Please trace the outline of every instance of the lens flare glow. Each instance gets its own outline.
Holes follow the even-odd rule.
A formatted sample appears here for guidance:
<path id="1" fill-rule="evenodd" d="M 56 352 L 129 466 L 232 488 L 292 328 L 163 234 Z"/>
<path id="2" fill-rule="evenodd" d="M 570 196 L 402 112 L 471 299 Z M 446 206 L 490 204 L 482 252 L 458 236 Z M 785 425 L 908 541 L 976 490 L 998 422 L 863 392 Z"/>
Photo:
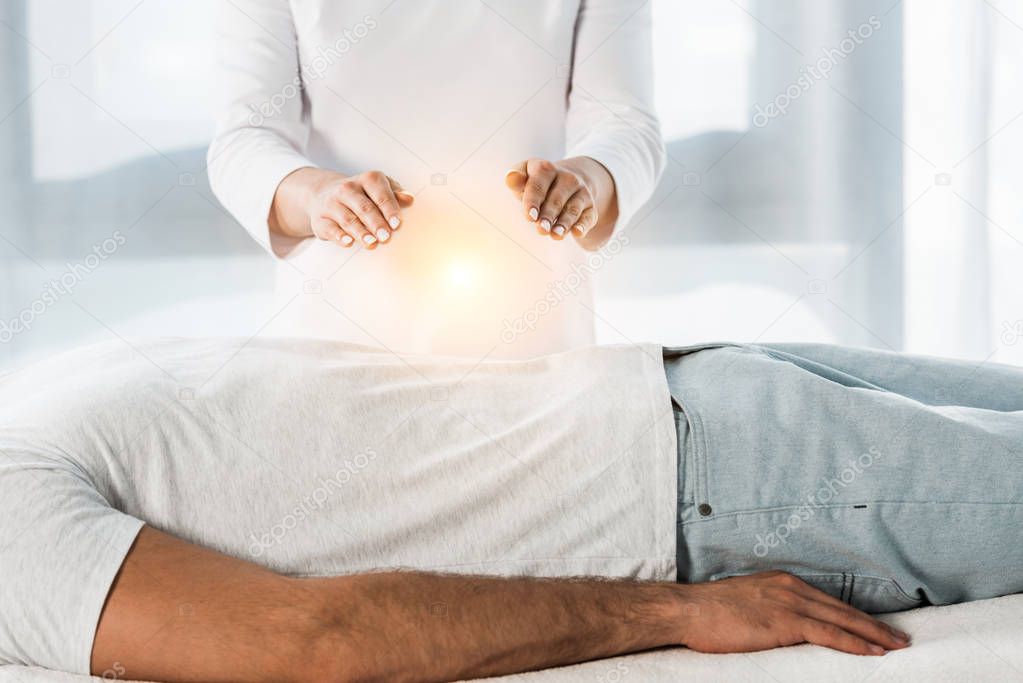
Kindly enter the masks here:
<path id="1" fill-rule="evenodd" d="M 476 273 L 471 264 L 463 261 L 455 261 L 448 264 L 445 275 L 446 281 L 450 287 L 457 289 L 468 289 L 472 287 L 476 280 Z"/>

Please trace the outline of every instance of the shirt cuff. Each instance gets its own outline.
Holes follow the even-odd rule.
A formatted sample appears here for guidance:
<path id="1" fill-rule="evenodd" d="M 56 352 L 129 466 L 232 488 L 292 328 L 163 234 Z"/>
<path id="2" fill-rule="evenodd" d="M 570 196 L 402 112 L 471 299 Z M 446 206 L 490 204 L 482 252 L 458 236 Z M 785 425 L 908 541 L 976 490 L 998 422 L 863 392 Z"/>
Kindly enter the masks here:
<path id="1" fill-rule="evenodd" d="M 304 239 L 285 236 L 271 232 L 269 224 L 269 216 L 278 187 L 287 176 L 298 169 L 316 166 L 304 156 L 295 151 L 280 149 L 257 151 L 247 154 L 245 164 L 232 164 L 234 172 L 230 178 L 221 174 L 221 182 L 227 185 L 219 195 L 224 199 L 230 198 L 230 202 L 235 205 L 226 207 L 258 243 L 275 257 L 286 258 Z"/>

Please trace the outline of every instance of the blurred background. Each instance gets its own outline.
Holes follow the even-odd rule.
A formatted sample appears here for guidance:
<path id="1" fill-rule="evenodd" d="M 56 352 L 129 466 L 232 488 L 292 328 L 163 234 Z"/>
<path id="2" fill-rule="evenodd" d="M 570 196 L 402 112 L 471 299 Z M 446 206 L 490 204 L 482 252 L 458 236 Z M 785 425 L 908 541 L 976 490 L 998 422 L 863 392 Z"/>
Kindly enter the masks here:
<path id="1" fill-rule="evenodd" d="M 822 341 L 1023 364 L 1023 143 L 1023 94 L 1018 75 L 1023 62 L 1023 0 L 651 0 L 654 12 L 658 107 L 670 158 L 664 181 L 629 230 L 631 243 L 597 273 L 599 336 L 605 342 L 650 340 L 680 344 L 714 339 Z M 85 342 L 140 335 L 225 335 L 288 334 L 274 327 L 274 264 L 219 205 L 209 189 L 204 156 L 214 127 L 213 20 L 219 0 L 3 0 L 0 17 L 0 369 Z"/>

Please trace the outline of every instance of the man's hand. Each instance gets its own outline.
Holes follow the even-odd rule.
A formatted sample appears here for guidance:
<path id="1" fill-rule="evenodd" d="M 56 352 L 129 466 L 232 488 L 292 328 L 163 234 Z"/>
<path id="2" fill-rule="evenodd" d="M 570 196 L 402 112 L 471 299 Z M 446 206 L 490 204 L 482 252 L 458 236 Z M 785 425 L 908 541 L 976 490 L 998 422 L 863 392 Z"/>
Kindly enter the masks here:
<path id="1" fill-rule="evenodd" d="M 519 163 L 507 172 L 504 182 L 522 202 L 524 216 L 535 224 L 539 233 L 561 241 L 570 231 L 587 248 L 598 248 L 610 235 L 617 217 L 617 202 L 613 178 L 601 164 L 588 157 L 578 157 L 556 162 L 539 159 L 532 159 Z"/>
<path id="2" fill-rule="evenodd" d="M 401 226 L 401 209 L 411 206 L 415 197 L 404 190 L 399 183 L 379 171 L 371 171 L 353 176 L 312 168 L 304 168 L 291 173 L 278 187 L 269 218 L 271 230 L 283 235 L 294 237 L 314 236 L 322 240 L 335 242 L 344 247 L 351 247 L 357 240 L 371 248 L 389 240 L 393 231 Z"/>
<path id="3" fill-rule="evenodd" d="M 713 653 L 747 652 L 803 643 L 810 643 L 858 655 L 883 655 L 888 650 L 905 648 L 909 645 L 909 636 L 810 586 L 792 575 L 780 572 L 769 572 L 706 583 L 685 585 L 679 642 L 694 650 Z"/>

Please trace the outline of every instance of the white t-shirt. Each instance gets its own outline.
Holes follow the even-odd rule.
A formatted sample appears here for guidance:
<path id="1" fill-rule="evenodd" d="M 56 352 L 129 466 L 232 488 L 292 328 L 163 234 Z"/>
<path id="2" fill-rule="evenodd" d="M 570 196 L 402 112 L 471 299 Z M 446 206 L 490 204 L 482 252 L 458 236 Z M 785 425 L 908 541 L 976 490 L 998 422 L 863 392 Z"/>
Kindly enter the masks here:
<path id="1" fill-rule="evenodd" d="M 675 579 L 676 449 L 670 398 L 658 346 L 596 347 L 525 361 L 475 363 L 432 358 L 400 358 L 382 351 L 334 342 L 307 340 L 164 340 L 100 345 L 60 356 L 0 379 L 0 663 L 28 664 L 87 674 L 94 631 L 112 581 L 143 522 L 181 538 L 292 575 L 337 575 L 394 567 L 461 573 L 562 576 L 589 575 L 659 580 Z"/>
<path id="2" fill-rule="evenodd" d="M 218 39 L 221 99 L 216 135 L 209 152 L 209 180 L 219 200 L 265 248 L 281 258 L 273 334 L 341 339 L 408 352 L 519 359 L 594 343 L 592 288 L 595 273 L 574 237 L 559 242 L 538 234 L 502 180 L 509 167 L 528 158 L 592 157 L 608 168 L 616 183 L 620 228 L 625 226 L 653 191 L 666 160 L 653 105 L 650 5 L 646 0 L 501 0 L 494 2 L 453 2 L 449 0 L 237 0 L 221 3 Z M 373 251 L 310 240 L 271 239 L 267 219 L 275 191 L 285 175 L 311 165 L 351 175 L 380 169 L 417 195 L 415 206 L 404 213 L 404 224 L 389 243 Z M 305 287 L 322 291 L 322 296 L 291 298 Z M 510 334 L 524 319 L 530 322 L 528 333 Z"/>

